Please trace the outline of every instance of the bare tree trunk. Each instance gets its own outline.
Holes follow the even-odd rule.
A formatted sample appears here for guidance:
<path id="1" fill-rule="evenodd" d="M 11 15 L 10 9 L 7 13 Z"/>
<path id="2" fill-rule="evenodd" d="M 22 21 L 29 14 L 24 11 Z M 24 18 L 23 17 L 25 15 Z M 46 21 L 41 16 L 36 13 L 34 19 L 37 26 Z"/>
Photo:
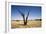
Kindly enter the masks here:
<path id="1" fill-rule="evenodd" d="M 23 18 L 24 24 L 25 26 L 25 18 L 23 14 Z"/>
<path id="2" fill-rule="evenodd" d="M 27 21 L 29 14 L 29 12 L 28 12 L 24 25 L 27 25 Z"/>
<path id="3" fill-rule="evenodd" d="M 27 23 L 25 19 L 24 15 L 21 17 L 23 17 L 24 25 L 28 25 L 25 23 Z"/>
<path id="4" fill-rule="evenodd" d="M 25 19 L 23 17 L 24 25 L 26 25 Z"/>

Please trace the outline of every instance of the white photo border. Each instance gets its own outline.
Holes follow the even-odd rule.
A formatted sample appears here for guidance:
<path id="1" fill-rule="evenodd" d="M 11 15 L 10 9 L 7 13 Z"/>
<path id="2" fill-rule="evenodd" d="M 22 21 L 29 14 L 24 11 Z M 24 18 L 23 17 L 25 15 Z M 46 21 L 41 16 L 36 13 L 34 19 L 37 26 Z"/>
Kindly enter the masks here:
<path id="1" fill-rule="evenodd" d="M 37 3 L 39 4 L 35 3 L 27 3 L 15 2 L 6 2 L 6 7 L 7 5 L 6 9 L 7 8 L 6 12 L 7 10 L 6 14 L 7 18 L 6 16 L 6 22 L 5 26 L 7 26 L 5 28 L 6 30 L 5 31 L 9 33 L 17 33 L 19 31 L 37 31 L 35 32 L 40 31 L 45 31 L 44 26 L 45 22 L 44 21 L 43 12 L 44 10 L 45 12 L 44 7 L 45 9 L 44 4 L 39 3 L 41 4 Z M 42 27 L 40 28 L 21 28 L 11 29 L 11 5 L 21 5 L 32 6 L 41 6 L 42 10 L 41 8 L 42 12 L 41 10 L 42 14 Z M 6 25 L 6 24 L 7 24 L 8 25 Z"/>

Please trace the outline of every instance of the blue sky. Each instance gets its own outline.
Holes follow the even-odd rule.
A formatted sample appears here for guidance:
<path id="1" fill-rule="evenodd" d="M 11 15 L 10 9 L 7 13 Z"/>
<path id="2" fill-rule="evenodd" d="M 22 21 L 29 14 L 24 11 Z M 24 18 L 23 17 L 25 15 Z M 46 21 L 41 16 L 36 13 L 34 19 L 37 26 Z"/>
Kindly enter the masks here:
<path id="1" fill-rule="evenodd" d="M 23 13 L 25 14 L 25 19 L 29 10 L 30 12 L 28 17 L 28 21 L 29 20 L 33 19 L 31 20 L 36 19 L 40 19 L 41 17 L 41 6 L 27 6 L 15 5 L 11 5 L 11 19 L 14 20 L 23 20 L 22 16 L 21 15 L 18 10 L 19 10 Z"/>

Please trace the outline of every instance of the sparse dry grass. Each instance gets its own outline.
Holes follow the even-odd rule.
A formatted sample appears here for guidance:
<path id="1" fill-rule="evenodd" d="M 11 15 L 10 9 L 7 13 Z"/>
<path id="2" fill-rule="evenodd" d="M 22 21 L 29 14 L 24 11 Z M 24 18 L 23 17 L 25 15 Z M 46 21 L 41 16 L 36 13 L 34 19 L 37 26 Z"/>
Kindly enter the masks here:
<path id="1" fill-rule="evenodd" d="M 41 27 L 41 23 L 42 25 L 41 21 L 34 21 L 28 20 L 27 26 L 26 24 L 24 27 L 24 24 L 22 20 L 17 21 L 13 20 L 12 19 L 11 28 L 28 28 L 37 27 Z"/>

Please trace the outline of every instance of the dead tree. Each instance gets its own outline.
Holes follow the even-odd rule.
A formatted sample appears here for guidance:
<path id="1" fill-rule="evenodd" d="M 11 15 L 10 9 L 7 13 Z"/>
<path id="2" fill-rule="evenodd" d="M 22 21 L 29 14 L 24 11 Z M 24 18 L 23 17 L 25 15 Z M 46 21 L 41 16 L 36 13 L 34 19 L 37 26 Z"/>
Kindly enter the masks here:
<path id="1" fill-rule="evenodd" d="M 29 11 L 27 15 L 25 22 L 26 21 L 24 24 L 25 25 L 27 25 L 27 20 L 29 15 Z"/>
<path id="2" fill-rule="evenodd" d="M 29 11 L 26 18 L 25 20 L 25 17 L 24 13 L 23 13 L 18 9 L 17 9 L 18 11 L 21 15 L 23 17 L 24 25 L 27 25 L 27 20 L 29 15 Z"/>

